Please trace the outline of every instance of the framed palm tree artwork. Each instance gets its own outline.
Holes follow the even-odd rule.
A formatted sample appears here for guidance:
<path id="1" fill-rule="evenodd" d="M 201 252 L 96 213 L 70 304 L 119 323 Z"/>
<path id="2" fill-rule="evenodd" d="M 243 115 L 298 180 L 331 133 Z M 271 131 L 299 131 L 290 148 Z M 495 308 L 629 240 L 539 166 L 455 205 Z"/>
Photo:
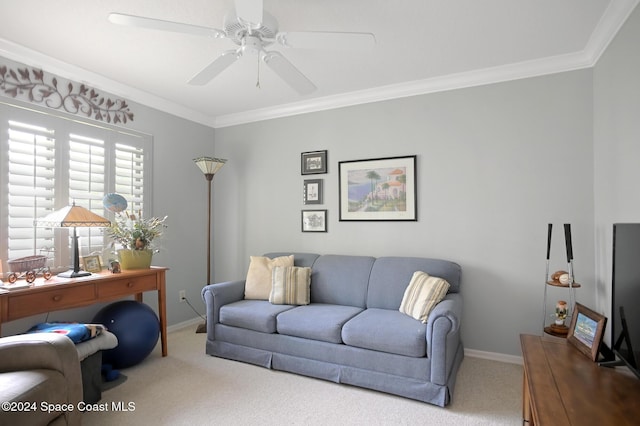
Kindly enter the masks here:
<path id="1" fill-rule="evenodd" d="M 339 162 L 339 199 L 340 221 L 417 221 L 416 157 L 414 154 L 413 156 L 382 158 Z"/>

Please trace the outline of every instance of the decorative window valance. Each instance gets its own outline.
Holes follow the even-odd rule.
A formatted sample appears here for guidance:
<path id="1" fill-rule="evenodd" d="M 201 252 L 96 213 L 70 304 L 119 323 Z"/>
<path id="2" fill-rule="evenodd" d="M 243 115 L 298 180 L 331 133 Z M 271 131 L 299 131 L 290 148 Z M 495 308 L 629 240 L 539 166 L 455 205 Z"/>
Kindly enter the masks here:
<path id="1" fill-rule="evenodd" d="M 16 63 L 10 63 L 4 58 L 0 57 L 0 95 L 9 97 L 35 104 L 39 104 L 52 109 L 61 110 L 74 115 L 78 115 L 113 124 L 126 123 L 134 120 L 134 115 L 125 99 L 113 99 L 97 90 L 84 84 L 71 81 L 48 73 L 39 69 Z"/>

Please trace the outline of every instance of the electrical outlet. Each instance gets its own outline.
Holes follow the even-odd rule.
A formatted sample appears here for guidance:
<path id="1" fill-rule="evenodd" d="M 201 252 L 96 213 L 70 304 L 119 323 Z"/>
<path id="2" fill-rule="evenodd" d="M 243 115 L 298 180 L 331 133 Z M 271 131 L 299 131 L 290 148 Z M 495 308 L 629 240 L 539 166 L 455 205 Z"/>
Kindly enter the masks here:
<path id="1" fill-rule="evenodd" d="M 179 293 L 179 301 L 182 302 L 186 301 L 186 294 L 185 290 L 180 290 Z"/>

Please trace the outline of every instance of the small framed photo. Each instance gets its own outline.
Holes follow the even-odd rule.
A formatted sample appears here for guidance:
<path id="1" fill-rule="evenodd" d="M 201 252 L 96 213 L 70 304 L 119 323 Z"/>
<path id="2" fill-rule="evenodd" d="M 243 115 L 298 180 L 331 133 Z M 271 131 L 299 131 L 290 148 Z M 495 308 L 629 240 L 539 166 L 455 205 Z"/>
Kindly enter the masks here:
<path id="1" fill-rule="evenodd" d="M 303 196 L 303 200 L 304 204 L 323 204 L 323 179 L 312 179 L 304 181 Z"/>
<path id="2" fill-rule="evenodd" d="M 101 272 L 102 268 L 99 255 L 91 255 L 82 257 L 83 269 L 88 272 L 97 272 L 95 273 Z"/>
<path id="3" fill-rule="evenodd" d="M 302 210 L 302 232 L 327 232 L 327 210 Z"/>
<path id="4" fill-rule="evenodd" d="M 327 150 L 322 151 L 304 152 L 301 155 L 301 175 L 316 174 L 320 174 L 327 173 Z"/>
<path id="5" fill-rule="evenodd" d="M 593 361 L 597 360 L 600 346 L 607 320 L 607 318 L 581 304 L 576 302 L 567 337 L 567 340 L 579 350 Z"/>

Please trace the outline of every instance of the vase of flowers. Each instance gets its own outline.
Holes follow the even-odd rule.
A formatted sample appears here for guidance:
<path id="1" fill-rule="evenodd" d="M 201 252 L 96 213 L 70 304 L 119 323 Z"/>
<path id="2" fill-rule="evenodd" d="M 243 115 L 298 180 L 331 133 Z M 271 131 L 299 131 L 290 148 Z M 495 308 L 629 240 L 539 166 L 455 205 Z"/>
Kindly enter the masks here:
<path id="1" fill-rule="evenodd" d="M 120 265 L 123 270 L 132 269 L 146 269 L 150 267 L 153 253 L 157 251 L 157 241 L 162 235 L 167 217 L 160 218 L 154 217 L 148 219 L 144 219 L 140 210 L 137 215 L 126 211 L 122 211 L 115 214 L 115 219 L 107 230 L 107 235 L 124 247 L 118 251 Z"/>

